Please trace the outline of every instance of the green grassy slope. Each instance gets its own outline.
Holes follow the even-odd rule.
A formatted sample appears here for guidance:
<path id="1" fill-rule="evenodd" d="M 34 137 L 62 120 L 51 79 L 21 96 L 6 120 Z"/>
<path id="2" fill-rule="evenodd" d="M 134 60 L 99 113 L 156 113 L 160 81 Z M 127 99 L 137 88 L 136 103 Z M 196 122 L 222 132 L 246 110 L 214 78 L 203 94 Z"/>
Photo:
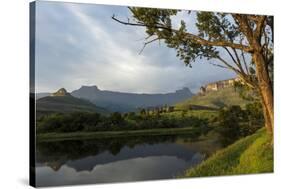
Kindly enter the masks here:
<path id="1" fill-rule="evenodd" d="M 267 134 L 265 128 L 259 130 L 254 134 L 250 136 L 241 139 L 228 147 L 224 149 L 220 150 L 205 161 L 200 164 L 196 167 L 186 172 L 185 177 L 194 177 L 209 176 L 232 175 L 240 174 L 261 173 L 266 173 L 273 172 L 273 148 L 270 138 Z"/>
<path id="2" fill-rule="evenodd" d="M 226 88 L 218 91 L 213 91 L 209 92 L 204 95 L 196 95 L 187 100 L 180 103 L 176 104 L 176 109 L 185 110 L 183 109 L 188 109 L 190 105 L 204 106 L 214 108 L 220 108 L 226 106 L 235 105 L 239 105 L 243 107 L 247 102 L 247 101 L 243 99 L 238 95 L 240 94 L 233 89 L 235 88 Z"/>
<path id="3" fill-rule="evenodd" d="M 36 111 L 40 113 L 45 112 L 59 112 L 63 113 L 70 112 L 78 111 L 93 112 L 104 113 L 108 112 L 104 109 L 97 106 L 86 100 L 76 98 L 70 95 L 66 96 L 50 96 L 39 99 L 36 102 Z"/>

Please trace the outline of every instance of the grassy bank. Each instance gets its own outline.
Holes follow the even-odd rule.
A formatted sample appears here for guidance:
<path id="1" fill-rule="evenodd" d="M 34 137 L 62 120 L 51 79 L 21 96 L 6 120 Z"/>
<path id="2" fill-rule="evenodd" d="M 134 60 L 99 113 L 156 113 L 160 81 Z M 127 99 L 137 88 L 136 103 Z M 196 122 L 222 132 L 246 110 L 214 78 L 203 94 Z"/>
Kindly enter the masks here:
<path id="1" fill-rule="evenodd" d="M 163 135 L 184 134 L 191 134 L 191 135 L 197 132 L 199 132 L 199 129 L 188 127 L 184 128 L 171 128 L 151 129 L 140 130 L 120 131 L 114 131 L 94 132 L 83 132 L 63 133 L 51 133 L 37 134 L 37 140 L 42 141 L 48 141 L 67 140 L 83 139 L 100 138 L 123 137 L 136 136 L 146 136 Z"/>
<path id="2" fill-rule="evenodd" d="M 200 164 L 196 167 L 186 172 L 185 177 L 194 177 L 209 176 L 230 175 L 243 174 L 260 173 L 264 173 L 273 172 L 273 148 L 270 141 L 269 137 L 266 133 L 265 129 L 261 129 L 254 134 L 245 138 L 241 139 L 228 147 L 224 149 L 220 150 L 205 161 Z"/>

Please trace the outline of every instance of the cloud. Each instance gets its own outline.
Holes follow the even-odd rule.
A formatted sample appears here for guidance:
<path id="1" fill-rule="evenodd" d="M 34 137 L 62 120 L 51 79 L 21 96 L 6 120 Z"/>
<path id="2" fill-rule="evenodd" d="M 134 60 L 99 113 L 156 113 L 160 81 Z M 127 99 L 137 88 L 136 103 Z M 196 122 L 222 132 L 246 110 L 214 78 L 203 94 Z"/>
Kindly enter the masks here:
<path id="1" fill-rule="evenodd" d="M 146 36 L 144 28 L 132 27 L 122 25 L 112 20 L 111 16 L 115 14 L 124 19 L 129 15 L 127 7 L 65 3 L 43 2 L 38 2 L 36 25 L 36 86 L 37 92 L 47 91 L 51 92 L 63 87 L 70 91 L 77 89 L 82 85 L 97 85 L 99 88 L 108 90 L 145 93 L 170 92 L 186 86 L 195 91 L 205 82 L 211 80 L 224 79 L 234 75 L 209 65 L 206 61 L 197 62 L 192 69 L 185 67 L 183 63 L 176 58 L 174 49 L 167 48 L 164 43 L 154 43 L 148 46 L 144 50 L 139 56 L 139 52 L 143 44 L 143 40 Z"/>

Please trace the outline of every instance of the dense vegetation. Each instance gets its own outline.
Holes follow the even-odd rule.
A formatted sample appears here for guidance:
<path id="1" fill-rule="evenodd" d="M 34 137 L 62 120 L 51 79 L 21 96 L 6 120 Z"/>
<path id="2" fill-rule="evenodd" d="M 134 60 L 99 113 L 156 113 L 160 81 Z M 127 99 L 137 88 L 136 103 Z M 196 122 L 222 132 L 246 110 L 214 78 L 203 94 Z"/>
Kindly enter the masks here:
<path id="1" fill-rule="evenodd" d="M 133 112 L 126 114 L 122 114 L 115 112 L 109 115 L 102 115 L 98 113 L 80 112 L 75 112 L 68 114 L 59 114 L 59 113 L 41 117 L 37 123 L 37 133 L 64 132 L 79 132 L 84 131 L 88 132 L 107 131 L 141 130 L 145 129 L 166 128 L 172 128 L 195 127 L 206 128 L 208 124 L 207 120 L 192 116 L 176 118 L 158 115 L 150 115 L 138 114 Z"/>
<path id="2" fill-rule="evenodd" d="M 224 146 L 226 146 L 232 143 L 238 139 L 242 137 L 248 136 L 256 131 L 264 125 L 263 115 L 261 105 L 260 103 L 250 103 L 245 106 L 245 109 L 241 109 L 241 107 L 239 106 L 232 106 L 226 109 L 221 109 L 218 114 L 219 115 L 212 120 L 217 124 L 216 130 L 221 134 L 222 141 L 221 141 Z"/>
<path id="3" fill-rule="evenodd" d="M 263 117 L 260 103 L 252 103 L 244 106 L 244 110 L 239 106 L 232 106 L 216 110 L 197 109 L 183 110 L 182 111 L 170 109 L 170 111 L 150 111 L 143 109 L 138 113 L 134 112 L 125 113 L 123 114 L 116 112 L 106 115 L 97 113 L 83 112 L 74 112 L 66 114 L 58 113 L 43 116 L 37 120 L 37 133 L 42 135 L 40 137 L 56 139 L 62 138 L 93 137 L 104 136 L 103 132 L 111 133 L 115 136 L 132 135 L 153 135 L 184 132 L 190 132 L 192 129 L 195 134 L 197 129 L 201 133 L 205 133 L 211 129 L 213 129 L 221 135 L 220 139 L 222 144 L 226 146 L 243 137 L 253 133 L 263 125 Z M 183 128 L 185 130 L 179 130 Z"/>

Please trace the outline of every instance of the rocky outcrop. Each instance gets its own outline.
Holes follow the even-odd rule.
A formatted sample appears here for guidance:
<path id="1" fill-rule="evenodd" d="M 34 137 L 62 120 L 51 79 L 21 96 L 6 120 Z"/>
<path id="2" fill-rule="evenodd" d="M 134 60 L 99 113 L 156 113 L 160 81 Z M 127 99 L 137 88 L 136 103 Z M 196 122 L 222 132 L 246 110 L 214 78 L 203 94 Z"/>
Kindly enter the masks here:
<path id="1" fill-rule="evenodd" d="M 64 88 L 59 89 L 57 92 L 51 94 L 51 96 L 70 96 L 71 94 L 67 92 L 68 91 Z"/>
<path id="2" fill-rule="evenodd" d="M 223 80 L 211 83 L 206 84 L 205 86 L 201 86 L 200 89 L 199 94 L 202 94 L 203 95 L 208 92 L 213 91 L 217 91 L 225 88 L 232 87 L 234 86 L 235 82 L 240 82 L 240 78 L 230 78 L 232 79 Z"/>

